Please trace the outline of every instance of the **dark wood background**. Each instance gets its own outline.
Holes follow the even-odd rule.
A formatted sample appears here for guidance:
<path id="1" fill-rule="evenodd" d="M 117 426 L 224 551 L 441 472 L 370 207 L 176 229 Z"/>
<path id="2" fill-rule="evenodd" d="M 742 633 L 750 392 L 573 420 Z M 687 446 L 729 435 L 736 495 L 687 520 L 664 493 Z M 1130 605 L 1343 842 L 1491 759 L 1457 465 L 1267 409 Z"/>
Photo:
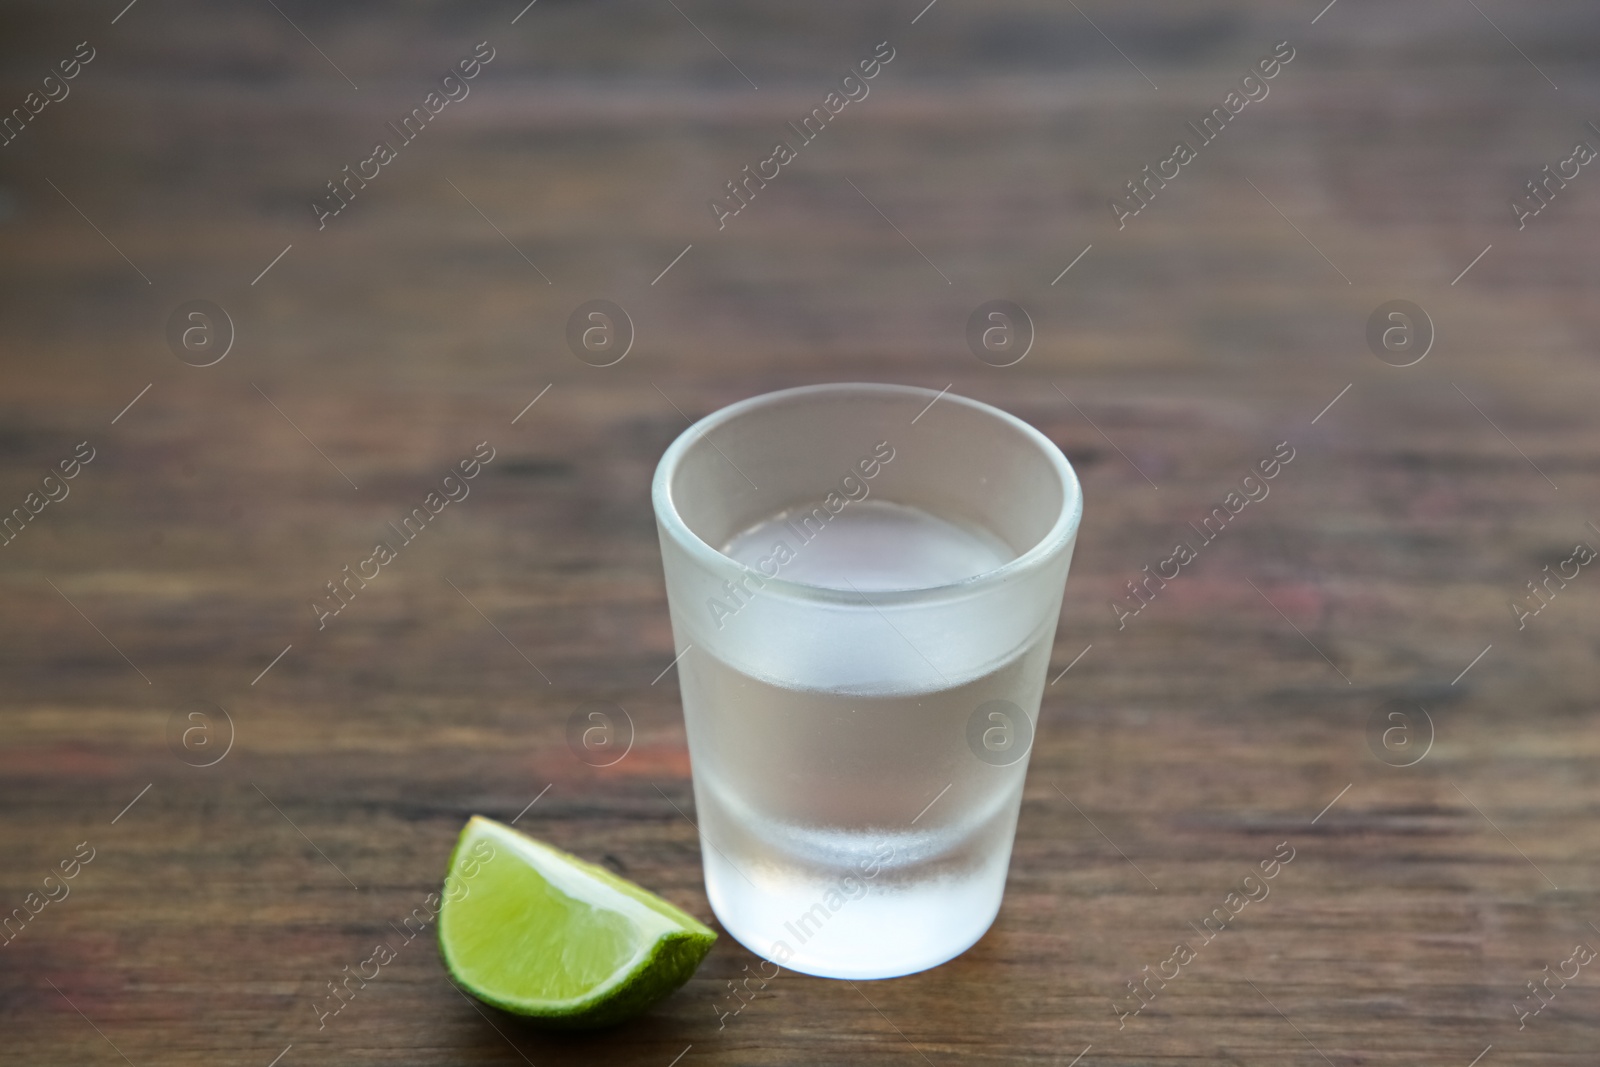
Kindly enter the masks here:
<path id="1" fill-rule="evenodd" d="M 0 554 L 0 912 L 17 908 L 82 841 L 95 859 L 0 952 L 0 1060 L 44 1064 L 311 1064 L 847 1063 L 1098 1064 L 1564 1065 L 1592 1060 L 1600 1024 L 1600 971 L 1585 969 L 1520 1031 L 1515 1006 L 1582 941 L 1600 948 L 1597 578 L 1586 568 L 1522 631 L 1507 604 L 1596 530 L 1600 175 L 1587 166 L 1519 233 L 1508 200 L 1600 120 L 1593 4 L 1294 2 L 738 5 L 714 0 L 389 4 L 10 3 L 0 15 L 6 110 L 87 39 L 97 56 L 0 156 L 0 509 L 11 510 L 82 440 L 97 456 Z M 856 986 L 784 973 L 734 1016 L 729 985 L 755 958 L 725 937 L 690 984 L 638 1021 L 602 1035 L 550 1037 L 465 1001 L 421 938 L 319 1031 L 314 1003 L 434 887 L 467 816 L 522 817 L 517 826 L 621 872 L 706 918 L 686 755 L 672 649 L 647 486 L 654 463 L 690 417 L 774 387 L 853 378 L 949 387 L 1016 412 L 1059 442 L 1080 471 L 1088 503 L 1056 646 L 1047 690 L 1002 915 L 976 948 L 928 974 Z M 705 202 L 885 38 L 897 51 L 871 88 L 720 233 Z M 470 491 L 321 632 L 309 603 L 482 440 L 498 455 Z M 1119 232 L 1105 202 L 1285 38 L 1297 56 L 1227 130 Z M 1139 618 L 1120 633 L 1108 604 L 1282 440 L 1296 460 Z M 496 59 L 326 230 L 316 230 L 309 202 L 482 40 Z M 1271 890 L 1122 1030 L 1111 1006 L 1282 840 L 1297 851 Z M 970 311 L 994 297 L 1022 302 L 1038 327 L 1028 358 L 1003 370 L 975 360 L 962 335 Z M 565 347 L 567 315 L 594 297 L 626 307 L 638 338 L 621 364 L 591 368 Z M 1392 298 L 1424 306 L 1438 337 L 1422 363 L 1396 369 L 1367 350 L 1367 316 Z M 238 337 L 222 363 L 195 369 L 167 349 L 167 316 L 192 298 L 224 306 Z M 567 717 L 591 699 L 621 704 L 637 730 L 627 758 L 595 770 L 566 747 Z M 1436 737 L 1416 766 L 1389 767 L 1368 744 L 1368 719 L 1396 699 L 1428 710 Z M 168 745 L 169 725 L 205 705 L 226 709 L 233 747 L 208 769 Z"/>

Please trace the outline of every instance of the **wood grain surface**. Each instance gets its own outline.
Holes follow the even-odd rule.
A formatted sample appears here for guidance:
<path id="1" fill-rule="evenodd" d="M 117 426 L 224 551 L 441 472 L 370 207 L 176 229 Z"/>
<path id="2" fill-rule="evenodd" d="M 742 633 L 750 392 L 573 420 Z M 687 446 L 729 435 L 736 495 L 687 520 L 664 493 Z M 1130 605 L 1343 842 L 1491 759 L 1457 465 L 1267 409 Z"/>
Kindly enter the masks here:
<path id="1" fill-rule="evenodd" d="M 0 949 L 0 1062 L 23 1064 L 904 1064 L 1563 1065 L 1593 1062 L 1600 1029 L 1600 968 L 1565 962 L 1600 941 L 1599 580 L 1590 567 L 1528 599 L 1597 529 L 1600 176 L 1584 165 L 1519 230 L 1512 200 L 1581 140 L 1600 147 L 1599 15 L 1588 3 L 1318 2 L 737 4 L 710 0 L 373 5 L 98 1 L 6 6 L 0 104 L 31 116 L 0 152 L 0 515 L 24 507 L 0 554 L 0 914 L 23 908 Z M 897 381 L 950 390 L 1007 408 L 1056 440 L 1078 468 L 1087 499 L 999 921 L 972 950 L 935 971 L 855 985 L 787 973 L 738 998 L 755 957 L 724 937 L 688 985 L 634 1023 L 594 1036 L 549 1036 L 465 998 L 448 982 L 430 935 L 411 943 L 334 1018 L 316 1006 L 440 882 L 451 842 L 473 812 L 500 818 L 636 880 L 707 920 L 684 737 L 648 483 L 659 454 L 692 418 L 764 390 L 834 380 Z M 895 58 L 722 229 L 709 205 L 884 40 Z M 482 441 L 496 458 L 320 629 L 314 604 Z M 1109 206 L 1285 40 L 1295 57 L 1121 227 Z M 322 226 L 312 205 L 483 42 L 494 58 Z M 968 351 L 967 317 L 992 298 L 1026 307 L 1036 335 L 1022 362 L 994 368 Z M 567 317 L 592 298 L 625 307 L 636 336 L 621 363 L 592 367 L 567 347 Z M 568 716 L 594 699 L 624 706 L 636 733 L 625 760 L 594 769 L 567 747 Z M 224 359 L 200 368 L 168 344 L 168 320 L 194 299 L 222 307 L 235 335 Z M 1411 367 L 1368 349 L 1368 317 L 1394 299 L 1425 309 L 1433 344 Z M 1192 529 L 1283 441 L 1295 458 L 1207 544 Z M 1209 943 L 1192 929 L 1286 841 L 1295 858 Z M 1197 556 L 1121 628 L 1113 604 L 1182 540 Z M 1161 968 L 1182 941 L 1195 956 L 1135 1016 L 1129 983 Z M 86 41 L 94 55 L 69 82 L 44 81 Z M 87 442 L 73 479 L 44 481 Z"/>

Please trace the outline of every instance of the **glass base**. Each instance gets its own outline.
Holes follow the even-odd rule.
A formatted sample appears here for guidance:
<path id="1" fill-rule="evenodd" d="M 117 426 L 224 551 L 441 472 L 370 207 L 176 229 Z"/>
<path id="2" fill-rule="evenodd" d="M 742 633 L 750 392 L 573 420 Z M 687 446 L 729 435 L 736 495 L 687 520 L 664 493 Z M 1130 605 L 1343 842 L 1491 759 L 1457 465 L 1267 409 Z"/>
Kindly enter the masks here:
<path id="1" fill-rule="evenodd" d="M 836 883 L 789 880 L 755 886 L 712 850 L 703 857 L 708 899 L 723 928 L 748 950 L 789 970 L 826 978 L 870 980 L 908 975 L 946 963 L 975 944 L 991 926 L 999 911 L 1006 865 L 999 864 L 999 877 L 923 880 L 914 884 L 857 886 L 858 895 L 846 895 Z"/>

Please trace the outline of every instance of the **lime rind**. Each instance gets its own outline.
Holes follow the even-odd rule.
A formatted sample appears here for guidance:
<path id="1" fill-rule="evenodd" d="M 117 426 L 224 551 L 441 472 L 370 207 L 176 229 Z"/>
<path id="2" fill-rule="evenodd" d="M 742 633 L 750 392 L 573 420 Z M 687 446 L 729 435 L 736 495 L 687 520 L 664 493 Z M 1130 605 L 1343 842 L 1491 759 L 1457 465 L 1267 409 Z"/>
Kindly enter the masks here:
<path id="1" fill-rule="evenodd" d="M 452 852 L 438 927 L 440 950 L 447 968 L 458 983 L 484 1003 L 554 1026 L 579 1028 L 609 1025 L 633 1016 L 685 983 L 709 951 L 717 935 L 688 913 L 611 872 L 479 815 L 468 822 Z M 632 938 L 632 951 L 616 961 L 610 975 L 570 997 L 534 996 L 519 988 L 517 978 L 551 965 L 547 959 L 521 970 L 517 960 L 505 958 L 517 950 L 518 930 L 509 928 L 493 946 L 484 945 L 470 912 L 487 906 L 499 915 L 523 902 L 506 900 L 489 885 L 474 898 L 472 861 L 465 858 L 465 849 L 479 850 L 486 840 L 495 850 L 491 863 L 505 851 L 530 873 L 536 887 L 559 895 L 566 910 L 587 907 L 584 921 L 575 923 L 557 950 L 583 963 L 586 947 L 603 940 L 615 956 L 622 939 Z M 548 940 L 548 930 L 534 930 L 528 941 Z M 457 899 L 452 887 L 467 886 Z M 537 924 L 524 910 L 523 921 Z"/>

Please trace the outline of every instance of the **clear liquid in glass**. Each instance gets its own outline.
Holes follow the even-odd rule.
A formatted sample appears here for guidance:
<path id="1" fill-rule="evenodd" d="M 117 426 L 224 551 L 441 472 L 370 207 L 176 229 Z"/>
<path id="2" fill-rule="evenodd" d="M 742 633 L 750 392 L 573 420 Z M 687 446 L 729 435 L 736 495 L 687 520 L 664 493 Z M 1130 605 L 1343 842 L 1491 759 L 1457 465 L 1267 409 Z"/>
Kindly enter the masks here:
<path id="1" fill-rule="evenodd" d="M 1036 716 L 1054 625 L 1053 616 L 1009 654 L 964 675 L 927 659 L 885 617 L 846 648 L 822 652 L 776 627 L 748 643 L 764 650 L 766 672 L 738 668 L 698 646 L 680 662 L 681 686 L 687 713 L 708 898 L 727 931 L 753 951 L 797 971 L 835 978 L 878 978 L 924 970 L 955 957 L 982 936 L 999 911 L 1027 762 L 996 767 L 968 749 L 969 723 L 977 707 L 1004 699 Z M 874 593 L 945 585 L 995 569 L 1016 556 L 1010 546 L 988 530 L 877 499 L 852 503 L 803 543 L 792 516 L 779 514 L 732 538 L 722 551 L 753 568 L 780 539 L 795 550 L 778 577 L 833 589 L 854 589 L 870 604 Z M 780 616 L 751 612 L 725 619 L 727 626 L 760 626 Z"/>

